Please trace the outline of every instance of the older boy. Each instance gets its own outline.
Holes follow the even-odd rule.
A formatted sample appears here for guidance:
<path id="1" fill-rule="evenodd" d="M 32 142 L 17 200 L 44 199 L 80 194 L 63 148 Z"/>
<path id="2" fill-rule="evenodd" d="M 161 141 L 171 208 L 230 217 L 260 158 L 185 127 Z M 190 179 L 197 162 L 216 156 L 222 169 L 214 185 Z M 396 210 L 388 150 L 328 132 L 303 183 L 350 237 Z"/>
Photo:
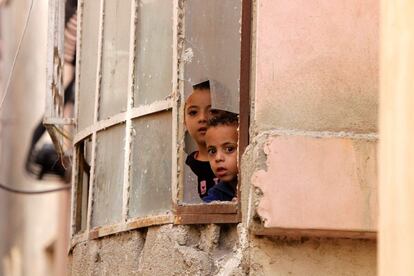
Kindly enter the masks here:
<path id="1" fill-rule="evenodd" d="M 193 90 L 191 94 L 188 98 L 185 104 L 185 125 L 187 130 L 197 145 L 197 150 L 191 153 L 187 156 L 186 163 L 197 176 L 197 186 L 199 195 L 201 199 L 207 195 L 209 189 L 210 189 L 217 184 L 218 180 L 214 174 L 210 167 L 205 140 L 205 136 L 207 128 L 207 121 L 221 112 L 217 110 L 211 109 L 211 101 L 209 81 L 208 81 L 193 85 Z"/>
<path id="2" fill-rule="evenodd" d="M 208 123 L 208 127 L 205 136 L 209 162 L 214 174 L 219 178 L 220 182 L 208 191 L 208 195 L 202 199 L 205 202 L 220 201 L 230 201 L 236 197 L 238 168 L 237 164 L 238 132 L 238 118 L 237 114 L 227 112 L 217 117 L 211 119 Z"/>

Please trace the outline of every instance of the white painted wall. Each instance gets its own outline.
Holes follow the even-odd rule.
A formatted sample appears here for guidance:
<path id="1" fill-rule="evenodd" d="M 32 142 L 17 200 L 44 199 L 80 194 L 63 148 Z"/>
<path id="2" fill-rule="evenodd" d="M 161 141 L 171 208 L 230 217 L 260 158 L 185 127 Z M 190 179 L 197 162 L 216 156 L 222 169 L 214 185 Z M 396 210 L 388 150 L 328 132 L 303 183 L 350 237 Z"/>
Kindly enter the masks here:
<path id="1" fill-rule="evenodd" d="M 8 96 L 0 113 L 1 122 L 0 129 L 0 181 L 5 184 L 16 187 L 39 188 L 46 188 L 54 183 L 44 181 L 39 182 L 25 173 L 24 166 L 27 150 L 33 129 L 43 116 L 46 70 L 47 6 L 48 1 L 34 1 L 33 12 L 17 63 Z M 45 249 L 56 238 L 58 205 L 58 195 L 54 194 L 29 196 L 14 195 L 0 190 L 0 232 L 1 236 L 0 247 L 0 275 L 52 275 L 53 264 L 47 255 Z M 0 15 L 3 40 L 3 60 L 2 91 L 5 84 L 5 77 L 10 70 L 13 58 L 29 7 L 31 1 L 9 1 L 8 5 L 0 9 Z"/>

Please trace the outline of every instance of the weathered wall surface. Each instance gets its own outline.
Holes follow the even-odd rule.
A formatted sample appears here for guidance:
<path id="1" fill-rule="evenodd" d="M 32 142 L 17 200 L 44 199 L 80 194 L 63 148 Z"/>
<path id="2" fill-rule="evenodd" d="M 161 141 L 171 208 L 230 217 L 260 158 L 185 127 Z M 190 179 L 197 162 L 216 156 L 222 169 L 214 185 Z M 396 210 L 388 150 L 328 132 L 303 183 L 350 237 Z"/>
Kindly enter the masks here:
<path id="1" fill-rule="evenodd" d="M 245 256 L 241 250 L 242 246 L 239 241 L 236 225 L 211 225 L 181 226 L 166 225 L 136 230 L 78 244 L 72 251 L 69 271 L 71 275 L 205 275 L 215 275 L 227 271 L 240 275 L 246 275 L 242 270 L 247 268 L 242 265 Z"/>
<path id="2" fill-rule="evenodd" d="M 70 264 L 68 274 L 73 275 L 203 275 L 336 275 L 376 275 L 376 242 L 371 240 L 364 240 L 309 238 L 288 239 L 281 237 L 262 237 L 247 234 L 247 230 L 240 225 L 227 225 L 181 226 L 165 225 L 141 230 L 136 230 L 82 243 L 75 246 L 71 254 Z"/>
<path id="3" fill-rule="evenodd" d="M 251 144 L 245 157 L 243 192 L 251 197 L 244 196 L 244 220 L 255 233 L 276 233 L 295 237 L 301 231 L 291 231 L 300 229 L 309 231 L 317 237 L 299 240 L 251 237 L 250 268 L 251 275 L 376 275 L 376 240 L 328 239 L 322 238 L 327 236 L 336 237 L 346 236 L 358 232 L 374 234 L 377 229 L 377 170 L 376 165 L 378 85 L 378 32 L 379 2 L 375 0 L 365 1 L 300 1 L 261 0 L 257 1 L 255 19 L 254 87 L 251 134 Z"/>
<path id="4" fill-rule="evenodd" d="M 376 245 L 375 241 L 326 239 L 305 239 L 291 240 L 264 238 L 263 239 L 255 238 L 251 244 L 251 252 L 250 275 L 304 275 L 308 276 L 333 275 L 376 275 Z"/>
<path id="5" fill-rule="evenodd" d="M 258 0 L 257 4 L 256 29 L 256 78 L 254 122 L 256 132 L 271 129 L 293 129 L 327 131 L 375 132 L 377 128 L 378 84 L 378 35 L 379 0 L 362 1 L 354 0 L 349 1 L 341 0 L 330 1 L 324 0 L 313 1 L 299 0 L 290 1 L 274 0 Z"/>

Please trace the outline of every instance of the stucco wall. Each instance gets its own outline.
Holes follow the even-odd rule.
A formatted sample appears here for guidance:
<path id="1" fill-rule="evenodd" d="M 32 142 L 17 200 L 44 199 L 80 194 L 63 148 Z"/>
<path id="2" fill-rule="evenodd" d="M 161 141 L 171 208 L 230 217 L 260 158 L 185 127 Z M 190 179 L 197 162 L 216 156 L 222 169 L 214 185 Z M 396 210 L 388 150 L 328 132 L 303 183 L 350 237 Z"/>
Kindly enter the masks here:
<path id="1" fill-rule="evenodd" d="M 257 4 L 256 29 L 256 86 L 255 93 L 254 126 L 256 131 L 271 129 L 293 129 L 327 131 L 375 132 L 377 128 L 378 91 L 378 49 L 379 1 L 337 0 L 332 1 L 324 0 L 313 1 L 299 0 L 288 1 L 276 0 L 258 0 Z"/>
<path id="2" fill-rule="evenodd" d="M 258 0 L 256 4 L 254 42 L 254 77 L 252 103 L 251 142 L 243 163 L 244 220 L 253 232 L 278 233 L 279 236 L 260 238 L 254 235 L 251 239 L 250 266 L 252 275 L 376 275 L 376 240 L 338 238 L 326 239 L 325 236 L 351 236 L 359 230 L 362 237 L 368 232 L 375 235 L 377 228 L 377 172 L 376 163 L 378 91 L 378 32 L 379 2 L 375 0 L 365 1 L 302 1 Z M 297 239 L 298 232 L 291 229 L 309 230 L 313 237 Z"/>
<path id="3" fill-rule="evenodd" d="M 308 276 L 333 275 L 376 275 L 376 243 L 373 241 L 356 240 L 320 239 L 308 239 L 304 238 L 294 240 L 269 238 L 256 238 L 252 240 L 250 256 L 251 256 L 250 271 L 250 275 L 304 275 Z"/>

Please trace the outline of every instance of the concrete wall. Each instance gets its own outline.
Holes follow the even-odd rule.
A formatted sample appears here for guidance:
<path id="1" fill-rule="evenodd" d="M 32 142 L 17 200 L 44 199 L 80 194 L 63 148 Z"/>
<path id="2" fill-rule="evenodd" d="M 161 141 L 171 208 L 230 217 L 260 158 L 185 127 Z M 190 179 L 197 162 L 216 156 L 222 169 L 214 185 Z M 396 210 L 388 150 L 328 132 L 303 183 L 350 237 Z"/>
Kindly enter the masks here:
<path id="1" fill-rule="evenodd" d="M 365 1 L 345 1 L 257 0 L 255 23 L 255 74 L 251 134 L 251 144 L 244 165 L 245 193 L 251 196 L 245 200 L 245 220 L 253 231 L 258 229 L 264 232 L 277 228 L 280 235 L 293 236 L 298 233 L 290 229 L 317 230 L 315 237 L 310 239 L 284 238 L 252 238 L 251 273 L 262 275 L 376 275 L 376 240 L 324 239 L 327 235 L 335 237 L 347 236 L 343 231 L 361 231 L 377 231 L 377 173 L 376 162 L 378 91 L 378 48 L 379 2 L 375 0 Z"/>
<path id="2" fill-rule="evenodd" d="M 136 230 L 78 244 L 72 251 L 69 272 L 73 275 L 205 275 L 214 275 L 231 272 L 235 275 L 245 275 L 248 268 L 244 259 L 246 251 L 242 252 L 245 247 L 240 243 L 236 225 L 201 225 L 183 226 L 164 225 L 146 229 Z"/>

